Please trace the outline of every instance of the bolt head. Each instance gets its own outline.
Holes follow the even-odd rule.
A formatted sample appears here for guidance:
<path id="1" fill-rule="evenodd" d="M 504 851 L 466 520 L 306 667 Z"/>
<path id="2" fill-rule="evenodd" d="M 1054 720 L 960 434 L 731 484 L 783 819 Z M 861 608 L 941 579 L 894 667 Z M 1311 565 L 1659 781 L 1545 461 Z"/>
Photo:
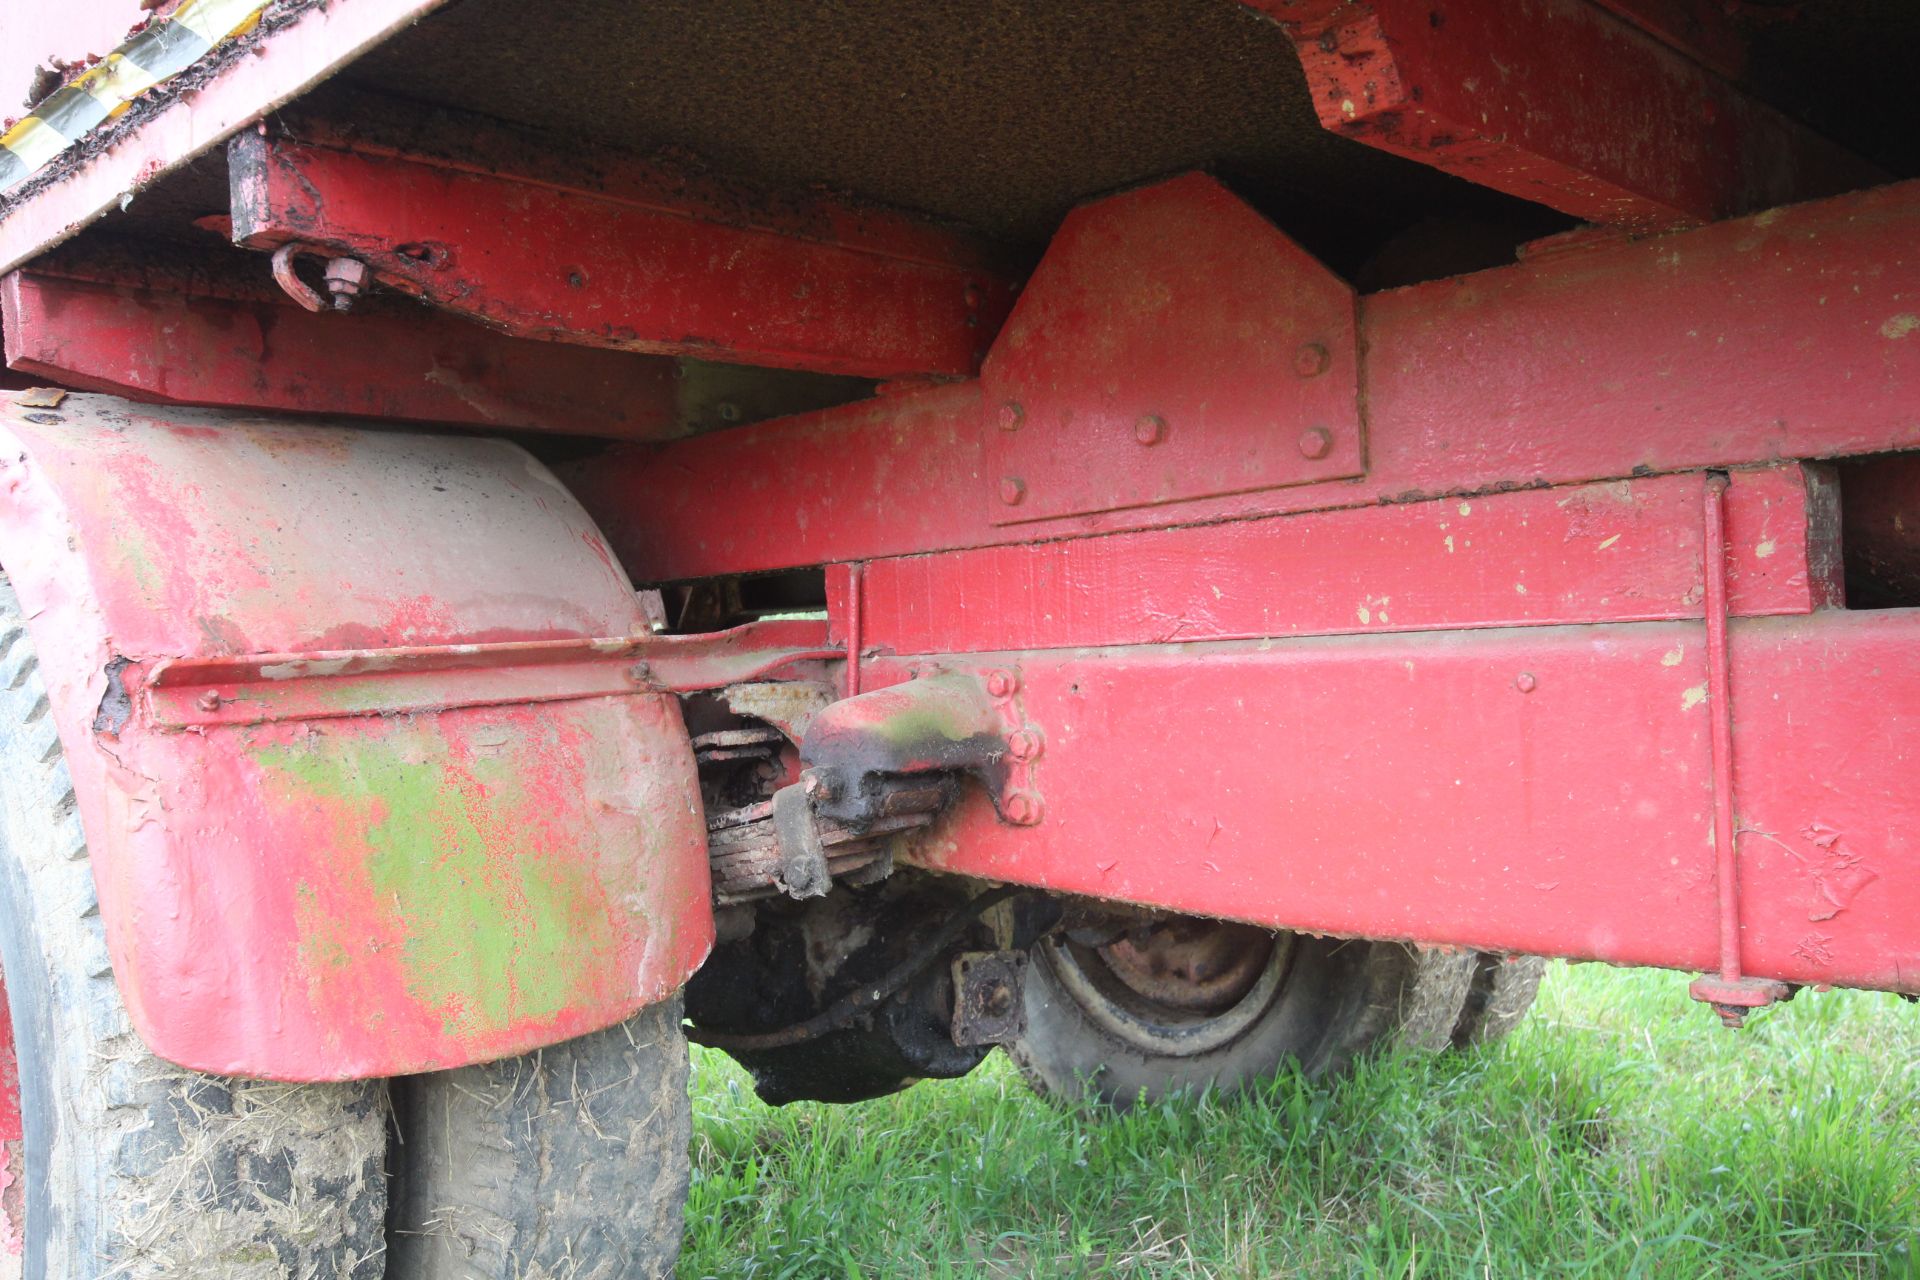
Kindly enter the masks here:
<path id="1" fill-rule="evenodd" d="M 1032 760 L 1040 754 L 1042 747 L 1042 741 L 1037 731 L 1031 728 L 1022 728 L 1011 733 L 1007 740 L 1008 755 L 1013 761 L 1022 763 Z"/>
<path id="2" fill-rule="evenodd" d="M 1005 813 L 1008 820 L 1018 825 L 1035 825 L 1041 820 L 1043 806 L 1038 795 L 1028 792 L 1014 792 L 1007 796 L 1004 803 Z"/>
<path id="3" fill-rule="evenodd" d="M 196 705 L 201 711 L 210 712 L 217 710 L 222 704 L 223 699 L 219 693 L 210 690 L 200 694 L 196 700 Z"/>
<path id="4" fill-rule="evenodd" d="M 1160 442 L 1165 438 L 1167 427 L 1165 419 L 1157 414 L 1141 415 L 1136 421 L 1134 431 L 1136 439 L 1144 446 L 1151 446 Z"/>
<path id="5" fill-rule="evenodd" d="M 1331 433 L 1324 427 L 1312 427 L 1303 431 L 1298 438 L 1297 445 L 1301 455 L 1310 460 L 1318 460 L 1327 457 L 1331 451 L 1333 443 Z"/>
<path id="6" fill-rule="evenodd" d="M 328 260 L 324 270 L 324 279 L 337 307 L 342 308 L 362 291 L 368 276 L 368 269 L 365 263 L 353 258 L 339 257 Z"/>
<path id="7" fill-rule="evenodd" d="M 627 670 L 627 677 L 633 684 L 646 684 L 651 680 L 652 674 L 649 662 L 640 661 L 632 664 Z"/>
<path id="8" fill-rule="evenodd" d="M 1515 681 L 1515 686 L 1522 694 L 1531 693 L 1537 686 L 1536 676 L 1529 672 L 1520 672 Z"/>
<path id="9" fill-rule="evenodd" d="M 1011 506 L 1019 505 L 1025 498 L 1027 486 L 1022 478 L 1008 475 L 1000 480 L 999 493 L 1002 503 Z"/>
<path id="10" fill-rule="evenodd" d="M 1328 349 L 1322 344 L 1316 342 L 1302 343 L 1296 351 L 1294 365 L 1297 375 L 1303 378 L 1312 378 L 1324 373 L 1330 365 L 1331 359 Z"/>
<path id="11" fill-rule="evenodd" d="M 1018 688 L 1018 680 L 1014 673 L 1004 670 L 996 670 L 989 673 L 986 679 L 986 687 L 991 697 L 1002 698 L 1011 696 Z"/>
<path id="12" fill-rule="evenodd" d="M 1017 401 L 1006 401 L 1000 407 L 997 417 L 998 423 L 1001 429 L 1009 432 L 1018 430 L 1024 422 L 1024 407 Z"/>

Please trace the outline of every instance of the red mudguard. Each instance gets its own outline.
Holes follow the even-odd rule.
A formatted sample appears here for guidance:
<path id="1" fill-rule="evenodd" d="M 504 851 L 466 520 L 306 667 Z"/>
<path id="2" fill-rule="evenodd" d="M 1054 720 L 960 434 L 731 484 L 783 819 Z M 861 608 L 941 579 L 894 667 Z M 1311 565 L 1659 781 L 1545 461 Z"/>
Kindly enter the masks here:
<path id="1" fill-rule="evenodd" d="M 182 409 L 153 410 L 100 396 L 0 393 L 0 558 L 27 615 L 83 815 L 115 972 L 140 1035 L 159 1056 L 199 1070 L 299 1080 L 390 1075 L 494 1059 L 609 1025 L 676 990 L 704 958 L 712 939 L 704 834 L 691 750 L 674 700 L 635 679 L 631 649 L 646 628 L 633 591 L 590 519 L 541 465 L 509 442 L 279 424 Z"/>

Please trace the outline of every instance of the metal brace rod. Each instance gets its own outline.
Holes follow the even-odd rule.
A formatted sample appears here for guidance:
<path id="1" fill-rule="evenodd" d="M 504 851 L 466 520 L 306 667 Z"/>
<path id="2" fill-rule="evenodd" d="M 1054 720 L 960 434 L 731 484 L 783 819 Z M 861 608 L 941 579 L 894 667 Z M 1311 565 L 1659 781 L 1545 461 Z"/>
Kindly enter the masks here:
<path id="1" fill-rule="evenodd" d="M 1717 978 L 1703 977 L 1689 987 L 1694 998 L 1711 1004 L 1729 1028 L 1741 1027 L 1747 1010 L 1770 1004 L 1786 995 L 1786 985 L 1773 980 L 1743 977 L 1741 955 L 1741 919 L 1734 809 L 1731 667 L 1728 648 L 1727 546 L 1724 499 L 1730 480 L 1724 472 L 1712 472 L 1705 478 L 1703 511 L 1706 647 L 1714 812 L 1715 878 L 1718 905 L 1720 966 Z"/>

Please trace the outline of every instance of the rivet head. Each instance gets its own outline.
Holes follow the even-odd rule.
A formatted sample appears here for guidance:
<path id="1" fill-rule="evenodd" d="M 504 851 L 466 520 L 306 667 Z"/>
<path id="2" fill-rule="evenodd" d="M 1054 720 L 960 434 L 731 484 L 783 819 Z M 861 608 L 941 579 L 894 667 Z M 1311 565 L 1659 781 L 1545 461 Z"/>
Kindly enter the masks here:
<path id="1" fill-rule="evenodd" d="M 645 684 L 649 682 L 652 674 L 649 662 L 640 661 L 632 664 L 627 671 L 627 677 L 633 684 Z"/>
<path id="2" fill-rule="evenodd" d="M 1330 365 L 1330 354 L 1324 345 L 1314 342 L 1302 343 L 1296 351 L 1294 365 L 1297 375 L 1303 378 L 1312 378 L 1325 372 Z"/>
<path id="3" fill-rule="evenodd" d="M 1024 419 L 1024 407 L 1017 401 L 1006 401 L 1000 406 L 997 417 L 1000 428 L 1006 431 L 1016 431 L 1022 426 Z"/>
<path id="4" fill-rule="evenodd" d="M 1139 417 L 1135 422 L 1134 433 L 1139 443 L 1146 446 L 1155 445 L 1165 438 L 1167 427 L 1165 419 L 1158 414 L 1147 414 Z"/>
<path id="5" fill-rule="evenodd" d="M 1325 427 L 1312 427 L 1301 432 L 1297 442 L 1300 453 L 1309 460 L 1318 460 L 1327 457 L 1332 448 L 1332 435 Z"/>
<path id="6" fill-rule="evenodd" d="M 1022 763 L 1030 761 L 1040 754 L 1042 747 L 1042 740 L 1036 731 L 1030 728 L 1022 728 L 1009 735 L 1007 739 L 1008 757 L 1014 761 Z"/>
<path id="7" fill-rule="evenodd" d="M 1515 688 L 1523 694 L 1532 692 L 1537 686 L 1536 676 L 1529 672 L 1520 672 L 1515 681 Z"/>
<path id="8" fill-rule="evenodd" d="M 200 694 L 196 700 L 196 705 L 202 712 L 211 712 L 217 710 L 222 705 L 222 698 L 219 693 L 210 690 Z"/>
<path id="9" fill-rule="evenodd" d="M 989 673 L 986 678 L 986 687 L 991 697 L 1000 698 L 1012 696 L 1018 690 L 1018 678 L 1013 672 L 1005 670 L 996 670 Z"/>
<path id="10" fill-rule="evenodd" d="M 1035 825 L 1041 820 L 1043 806 L 1039 796 L 1029 792 L 1013 792 L 1007 796 L 1004 802 L 1004 811 L 1008 820 L 1018 825 Z"/>
<path id="11" fill-rule="evenodd" d="M 1023 479 L 1015 476 L 1008 476 L 1001 479 L 999 487 L 999 495 L 1003 504 L 1011 506 L 1019 505 L 1025 499 L 1027 487 Z"/>

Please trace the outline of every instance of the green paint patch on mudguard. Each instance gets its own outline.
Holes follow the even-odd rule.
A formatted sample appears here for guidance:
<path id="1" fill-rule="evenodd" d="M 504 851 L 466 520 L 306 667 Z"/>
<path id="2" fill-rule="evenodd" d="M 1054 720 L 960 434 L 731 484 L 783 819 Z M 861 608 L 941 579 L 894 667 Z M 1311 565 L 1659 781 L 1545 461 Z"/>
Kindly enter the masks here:
<path id="1" fill-rule="evenodd" d="M 303 966 L 314 984 L 340 983 L 341 970 L 364 964 L 384 967 L 396 958 L 407 996 L 435 1012 L 448 1036 L 481 1039 L 518 1021 L 547 1021 L 593 993 L 596 964 L 618 949 L 605 891 L 574 847 L 552 847 L 513 753 L 498 757 L 455 756 L 436 732 L 419 721 L 379 736 L 316 736 L 255 751 L 271 790 L 324 810 L 334 843 L 330 885 L 304 881 L 296 889 L 296 912 Z M 373 1007 L 359 1012 L 364 1019 L 382 1017 Z M 345 991 L 368 985 L 346 981 Z"/>

